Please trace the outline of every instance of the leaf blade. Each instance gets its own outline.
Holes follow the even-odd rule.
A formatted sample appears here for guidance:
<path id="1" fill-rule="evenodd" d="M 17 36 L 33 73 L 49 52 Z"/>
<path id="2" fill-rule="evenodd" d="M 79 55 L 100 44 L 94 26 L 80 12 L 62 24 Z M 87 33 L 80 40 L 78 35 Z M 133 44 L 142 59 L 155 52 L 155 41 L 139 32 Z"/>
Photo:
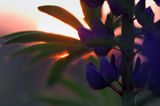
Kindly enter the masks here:
<path id="1" fill-rule="evenodd" d="M 66 10 L 60 7 L 56 6 L 47 5 L 45 6 L 41 6 L 37 8 L 40 10 L 40 11 L 52 16 L 56 18 L 57 18 L 65 23 L 69 24 L 70 25 L 74 28 L 76 29 L 81 26 L 83 25 L 78 21 L 78 18 L 77 20 L 75 16 L 74 16 Z"/>
<path id="2" fill-rule="evenodd" d="M 47 80 L 47 84 L 49 87 L 53 85 L 54 83 L 58 81 L 63 73 L 63 72 L 71 62 L 77 59 L 82 58 L 80 57 L 87 53 L 91 51 L 85 48 L 83 48 L 81 49 L 70 52 L 70 55 L 65 58 L 63 58 L 59 60 L 54 64 L 51 66 L 48 76 Z"/>
<path id="3" fill-rule="evenodd" d="M 60 79 L 60 83 L 64 85 L 64 86 L 68 88 L 73 92 L 83 99 L 87 100 L 86 99 L 88 100 L 86 101 L 94 101 L 94 97 L 93 97 L 92 93 L 91 93 L 87 91 L 86 90 L 86 89 L 82 87 L 82 86 L 71 80 L 62 79 L 61 81 Z"/>
<path id="4" fill-rule="evenodd" d="M 58 42 L 65 43 L 76 44 L 80 44 L 82 43 L 78 40 L 74 38 L 69 37 L 62 35 L 58 34 L 48 33 L 40 31 L 23 31 L 25 32 L 20 32 L 7 35 L 8 36 L 1 37 L 1 39 L 4 39 L 3 45 L 8 44 L 17 43 L 21 43 L 36 42 L 44 41 L 47 42 Z"/>
<path id="5" fill-rule="evenodd" d="M 51 104 L 53 104 L 57 106 L 81 106 L 84 105 L 76 100 L 73 100 L 73 98 L 67 98 L 69 97 L 65 98 L 59 98 L 55 97 L 43 96 L 37 96 L 33 97 L 33 99 L 41 102 L 45 102 Z"/>

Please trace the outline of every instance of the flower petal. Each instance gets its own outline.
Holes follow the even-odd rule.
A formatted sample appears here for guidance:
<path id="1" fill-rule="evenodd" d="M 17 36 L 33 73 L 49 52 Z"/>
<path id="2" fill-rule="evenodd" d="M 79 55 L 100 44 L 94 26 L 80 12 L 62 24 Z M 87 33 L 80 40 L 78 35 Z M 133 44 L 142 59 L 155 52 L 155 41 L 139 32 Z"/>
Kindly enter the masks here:
<path id="1" fill-rule="evenodd" d="M 91 29 L 96 36 L 96 38 L 103 39 L 107 38 L 108 36 L 107 35 L 107 31 L 104 25 L 100 19 L 96 19 L 94 20 L 93 21 L 93 27 Z"/>
<path id="2" fill-rule="evenodd" d="M 88 41 L 92 40 L 94 35 L 90 30 L 83 27 L 79 27 L 78 30 L 78 34 L 80 39 L 84 44 L 88 45 Z"/>
<path id="3" fill-rule="evenodd" d="M 138 13 L 139 13 L 145 10 L 145 6 L 147 6 L 145 4 L 146 0 L 139 0 L 139 1 L 136 6 L 135 8 L 135 12 Z"/>
<path id="4" fill-rule="evenodd" d="M 159 5 L 160 7 L 160 0 L 154 0 L 158 7 Z"/>
<path id="5" fill-rule="evenodd" d="M 154 14 L 151 8 L 152 7 L 149 7 L 147 8 L 142 11 L 143 10 L 139 11 L 137 10 L 135 14 L 137 21 L 142 25 L 146 27 L 147 25 L 147 27 L 151 25 L 152 23 L 153 25 L 154 18 Z M 137 5 L 138 5 L 138 4 L 137 3 Z"/>
<path id="6" fill-rule="evenodd" d="M 90 7 L 94 8 L 102 5 L 104 1 L 105 0 L 83 0 L 87 6 L 88 5 Z"/>
<path id="7" fill-rule="evenodd" d="M 107 0 L 111 11 L 114 15 L 118 16 L 124 13 L 124 9 L 125 7 L 123 5 L 123 1 L 119 0 Z"/>
<path id="8" fill-rule="evenodd" d="M 134 70 L 133 75 L 133 83 L 134 87 L 139 88 L 145 88 L 149 86 L 150 74 L 149 70 L 145 69 L 147 68 L 144 69 L 144 67 L 141 67 L 141 68 Z"/>
<path id="9" fill-rule="evenodd" d="M 94 49 L 94 51 L 96 54 L 96 55 L 100 56 L 104 56 L 112 49 L 110 48 L 102 47 L 98 47 Z"/>
<path id="10" fill-rule="evenodd" d="M 106 58 L 107 57 L 101 57 L 100 62 L 100 72 L 103 77 L 105 80 L 106 81 L 109 83 L 110 83 L 117 79 L 118 78 L 118 74 L 114 69 L 112 65 L 110 64 Z"/>
<path id="11" fill-rule="evenodd" d="M 110 84 L 106 82 L 97 70 L 95 66 L 91 63 L 89 63 L 88 65 L 87 63 L 86 71 L 87 75 L 86 73 L 88 83 L 91 88 L 95 90 L 102 89 L 110 85 Z"/>
<path id="12" fill-rule="evenodd" d="M 136 70 L 140 69 L 141 65 L 141 60 L 139 56 L 136 60 L 135 66 L 134 70 Z"/>

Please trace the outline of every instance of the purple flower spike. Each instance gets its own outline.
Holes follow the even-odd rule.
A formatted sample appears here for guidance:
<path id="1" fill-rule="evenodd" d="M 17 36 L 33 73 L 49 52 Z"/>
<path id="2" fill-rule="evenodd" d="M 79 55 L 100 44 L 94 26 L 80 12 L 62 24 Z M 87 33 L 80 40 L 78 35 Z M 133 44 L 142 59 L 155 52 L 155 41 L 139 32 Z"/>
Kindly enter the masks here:
<path id="1" fill-rule="evenodd" d="M 105 57 L 101 57 L 100 64 L 100 72 L 103 77 L 105 80 L 105 81 L 110 83 L 117 79 L 118 78 L 118 74 L 116 70 L 114 68 L 108 61 Z"/>
<path id="2" fill-rule="evenodd" d="M 154 0 L 158 7 L 159 5 L 160 7 L 160 0 Z"/>
<path id="3" fill-rule="evenodd" d="M 111 44 L 105 45 L 104 46 L 104 42 L 107 42 L 113 40 L 114 36 L 114 32 L 111 32 L 107 31 L 103 23 L 98 19 L 97 19 L 93 21 L 93 26 L 90 30 L 83 27 L 78 28 L 78 33 L 81 41 L 89 48 L 93 50 L 94 50 L 95 53 L 99 56 L 103 56 L 105 55 L 111 50 L 112 46 Z"/>
<path id="4" fill-rule="evenodd" d="M 148 33 L 153 35 L 151 36 L 146 36 L 145 34 L 145 37 L 144 42 L 142 48 L 143 46 L 143 50 L 142 52 L 146 58 L 147 60 L 147 69 L 150 70 L 151 74 L 150 72 L 149 88 L 155 95 L 160 96 L 160 79 L 159 74 L 160 76 L 160 72 L 159 69 L 160 71 L 159 65 L 160 67 L 160 54 L 159 56 L 160 52 L 160 38 L 159 36 L 155 36 L 157 35 L 155 31 L 153 31 L 152 33 Z M 155 27 L 159 27 L 159 22 L 157 22 L 155 26 Z"/>
<path id="5" fill-rule="evenodd" d="M 91 63 L 88 63 L 86 69 L 87 75 L 86 73 L 88 83 L 91 88 L 95 90 L 102 89 L 110 85 L 110 84 L 106 82 L 99 72 L 98 72 L 96 67 Z"/>
<path id="6" fill-rule="evenodd" d="M 105 0 L 83 0 L 87 6 L 88 5 L 90 7 L 94 8 L 102 5 L 104 1 Z"/>

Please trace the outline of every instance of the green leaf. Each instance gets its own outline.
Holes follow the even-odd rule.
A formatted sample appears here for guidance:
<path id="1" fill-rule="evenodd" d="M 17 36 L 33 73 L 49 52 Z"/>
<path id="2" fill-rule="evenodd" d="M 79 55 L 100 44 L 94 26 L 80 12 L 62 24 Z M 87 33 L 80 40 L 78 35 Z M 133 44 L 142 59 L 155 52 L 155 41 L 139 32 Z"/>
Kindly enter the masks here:
<path id="1" fill-rule="evenodd" d="M 68 88 L 73 92 L 83 99 L 90 101 L 94 102 L 92 101 L 94 101 L 94 97 L 91 92 L 88 91 L 80 85 L 73 81 L 71 80 L 64 79 L 60 80 L 60 83 L 64 85 L 64 86 Z"/>
<path id="2" fill-rule="evenodd" d="M 108 88 L 101 90 L 97 92 L 97 96 L 96 97 L 98 101 L 99 99 L 99 103 L 100 101 L 103 105 L 104 106 L 122 106 L 121 99 L 121 97 L 114 92 L 109 88 Z"/>
<path id="3" fill-rule="evenodd" d="M 51 67 L 49 71 L 47 80 L 47 84 L 49 87 L 55 83 L 59 80 L 60 80 L 60 78 L 62 75 L 64 71 L 71 62 L 77 59 L 82 58 L 80 57 L 89 52 L 90 52 L 88 49 L 83 48 L 81 49 L 70 52 L 70 55 L 65 58 L 63 58 L 55 62 Z"/>
<path id="4" fill-rule="evenodd" d="M 30 62 L 29 61 L 29 65 L 31 65 L 35 63 L 41 62 L 43 60 L 48 58 L 53 55 L 55 54 L 51 52 L 42 52 L 38 54 L 33 57 L 32 58 Z"/>
<path id="5" fill-rule="evenodd" d="M 63 58 L 55 62 L 54 65 L 52 65 L 49 71 L 47 79 L 47 86 L 49 86 L 49 87 L 53 85 L 53 84 L 59 80 L 63 72 L 71 62 L 71 59 L 67 57 L 65 58 Z"/>
<path id="6" fill-rule="evenodd" d="M 96 18 L 101 19 L 101 10 L 102 6 L 100 6 L 96 8 L 91 8 L 86 5 L 83 1 L 84 0 L 80 0 L 81 5 L 83 13 L 85 17 L 85 20 L 90 27 L 92 27 L 92 26 L 94 19 L 98 19 Z"/>
<path id="7" fill-rule="evenodd" d="M 47 42 L 54 42 L 74 44 L 74 45 L 77 44 L 81 44 L 81 42 L 79 40 L 69 37 L 57 34 L 49 33 L 38 31 L 23 31 L 25 32 L 20 32 L 7 35 L 3 37 L 0 37 L 5 40 L 3 44 L 7 44 L 18 43 L 23 43 L 34 42 L 38 42 L 42 41 Z"/>
<path id="8" fill-rule="evenodd" d="M 42 6 L 38 7 L 39 10 L 56 18 L 57 18 L 67 24 L 71 25 L 72 27 L 76 29 L 81 26 L 83 25 L 78 21 L 79 20 L 75 18 L 77 17 L 74 16 L 66 10 L 60 7 L 56 6 L 46 5 L 47 6 Z"/>
<path id="9" fill-rule="evenodd" d="M 39 54 L 43 53 L 54 54 L 62 52 L 66 50 L 68 51 L 74 48 L 74 46 L 69 44 L 54 43 L 46 43 L 42 44 L 38 44 L 27 47 L 22 48 L 13 53 L 13 56 L 21 55 L 22 53 L 22 55 L 26 54 L 30 54 L 35 53 Z"/>
<path id="10" fill-rule="evenodd" d="M 68 98 L 60 98 L 56 97 L 42 96 L 37 96 L 33 98 L 33 99 L 37 101 L 44 102 L 54 105 L 59 106 L 86 106 L 84 104 L 72 98 L 66 97 Z"/>

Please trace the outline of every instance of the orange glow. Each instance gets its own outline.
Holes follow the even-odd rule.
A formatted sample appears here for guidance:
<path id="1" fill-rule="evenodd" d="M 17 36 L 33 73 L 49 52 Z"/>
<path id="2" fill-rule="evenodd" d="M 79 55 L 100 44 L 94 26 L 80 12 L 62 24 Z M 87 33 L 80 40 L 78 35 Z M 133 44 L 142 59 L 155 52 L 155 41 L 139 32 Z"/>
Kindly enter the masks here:
<path id="1" fill-rule="evenodd" d="M 64 34 L 68 36 L 70 36 L 79 39 L 78 35 L 76 30 L 61 22 L 57 21 L 57 19 L 49 17 L 48 15 L 44 14 L 37 9 L 38 6 L 47 5 L 56 5 L 64 8 L 70 12 L 75 16 L 87 27 L 87 26 L 84 22 L 83 18 L 84 18 L 80 5 L 79 0 L 0 0 L 0 22 L 1 24 L 0 29 L 3 34 L 15 32 L 25 30 L 39 30 L 48 32 Z M 155 15 L 155 20 L 156 22 L 159 18 L 160 20 L 160 7 L 156 6 L 155 2 L 152 0 L 147 0 L 146 4 L 149 6 L 151 5 L 153 10 L 156 14 Z M 104 13 L 104 15 L 102 15 L 102 20 L 104 23 L 106 16 L 106 15 L 109 11 L 109 9 L 106 0 L 103 6 L 103 8 L 102 13 Z M 5 13 L 10 15 L 11 16 L 6 16 L 3 14 L 1 13 Z M 140 0 L 136 0 L 136 4 L 138 1 Z M 10 21 L 8 24 L 8 20 L 10 20 Z M 17 16 L 19 17 L 14 17 Z M 4 19 L 3 17 L 4 15 Z"/>
<path id="2" fill-rule="evenodd" d="M 69 54 L 67 51 L 62 51 L 64 52 L 59 53 L 56 55 L 49 57 L 52 58 L 53 58 L 57 60 L 64 58 L 65 58 L 70 55 Z"/>

